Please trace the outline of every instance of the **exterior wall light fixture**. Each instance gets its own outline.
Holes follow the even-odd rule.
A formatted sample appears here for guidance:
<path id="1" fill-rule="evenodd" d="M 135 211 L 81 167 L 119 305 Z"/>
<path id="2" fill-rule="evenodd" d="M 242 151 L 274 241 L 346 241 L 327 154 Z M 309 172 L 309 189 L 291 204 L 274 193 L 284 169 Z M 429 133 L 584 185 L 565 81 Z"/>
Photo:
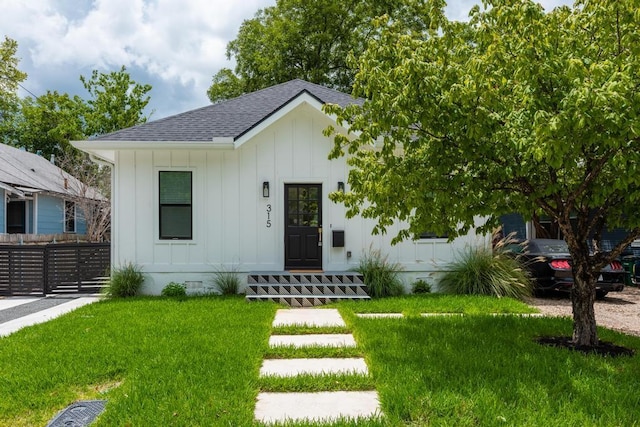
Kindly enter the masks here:
<path id="1" fill-rule="evenodd" d="M 338 191 L 344 193 L 345 191 L 345 186 L 344 182 L 340 181 L 339 181 L 337 185 L 337 187 Z"/>
<path id="2" fill-rule="evenodd" d="M 262 194 L 264 198 L 268 198 L 270 195 L 269 183 L 268 181 L 264 181 L 262 185 Z"/>

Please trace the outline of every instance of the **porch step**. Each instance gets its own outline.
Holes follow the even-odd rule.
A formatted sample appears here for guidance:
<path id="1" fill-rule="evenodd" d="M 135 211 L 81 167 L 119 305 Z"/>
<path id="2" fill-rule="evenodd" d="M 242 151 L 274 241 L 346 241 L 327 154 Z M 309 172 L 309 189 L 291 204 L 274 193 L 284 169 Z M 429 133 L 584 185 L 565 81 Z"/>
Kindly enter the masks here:
<path id="1" fill-rule="evenodd" d="M 295 307 L 308 307 L 321 305 L 344 300 L 370 300 L 362 275 L 343 273 L 336 274 L 320 273 L 293 274 L 250 274 L 247 280 L 246 297 L 247 301 L 262 300 L 275 302 Z"/>

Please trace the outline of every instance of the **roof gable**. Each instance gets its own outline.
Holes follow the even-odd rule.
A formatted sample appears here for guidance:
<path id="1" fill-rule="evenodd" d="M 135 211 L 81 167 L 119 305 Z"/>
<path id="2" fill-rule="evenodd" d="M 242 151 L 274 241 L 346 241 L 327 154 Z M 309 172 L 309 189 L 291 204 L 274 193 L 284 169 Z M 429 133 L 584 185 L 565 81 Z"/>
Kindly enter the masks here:
<path id="1" fill-rule="evenodd" d="M 354 98 L 347 94 L 315 84 L 297 79 L 222 102 L 118 131 L 94 138 L 93 141 L 160 142 L 206 142 L 230 140 L 236 142 L 270 119 L 290 103 L 304 95 L 316 99 L 319 106 L 329 103 L 345 106 L 356 103 L 361 104 L 363 100 Z"/>

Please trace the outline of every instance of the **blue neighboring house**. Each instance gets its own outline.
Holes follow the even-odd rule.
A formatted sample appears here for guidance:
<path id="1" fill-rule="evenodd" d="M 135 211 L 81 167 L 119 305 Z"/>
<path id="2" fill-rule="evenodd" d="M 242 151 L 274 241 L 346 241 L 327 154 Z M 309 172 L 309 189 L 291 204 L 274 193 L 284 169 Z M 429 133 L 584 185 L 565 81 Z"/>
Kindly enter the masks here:
<path id="1" fill-rule="evenodd" d="M 58 167 L 52 162 L 39 155 L 0 143 L 0 222 L 0 234 L 61 234 L 66 233 L 85 234 L 86 226 L 81 210 L 76 206 L 79 188 L 82 184 L 75 178 Z"/>

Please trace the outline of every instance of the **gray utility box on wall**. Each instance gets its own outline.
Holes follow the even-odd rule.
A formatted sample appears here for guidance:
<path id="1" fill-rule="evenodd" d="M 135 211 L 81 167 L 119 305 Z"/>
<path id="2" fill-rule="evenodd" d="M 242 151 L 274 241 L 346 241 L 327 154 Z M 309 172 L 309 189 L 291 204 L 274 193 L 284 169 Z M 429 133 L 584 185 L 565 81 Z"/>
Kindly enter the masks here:
<path id="1" fill-rule="evenodd" d="M 344 247 L 344 230 L 333 230 L 332 233 L 332 247 Z"/>

